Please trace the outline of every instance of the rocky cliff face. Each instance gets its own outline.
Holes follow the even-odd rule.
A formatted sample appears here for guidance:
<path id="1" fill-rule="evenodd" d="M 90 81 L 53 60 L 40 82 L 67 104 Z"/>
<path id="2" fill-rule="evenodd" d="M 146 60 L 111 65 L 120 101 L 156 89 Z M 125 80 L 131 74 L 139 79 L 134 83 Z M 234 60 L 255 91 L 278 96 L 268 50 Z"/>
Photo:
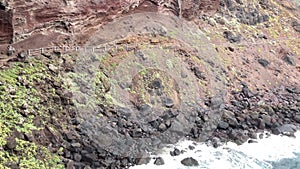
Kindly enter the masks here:
<path id="1" fill-rule="evenodd" d="M 11 42 L 12 40 L 13 34 L 12 17 L 12 11 L 6 8 L 5 4 L 0 2 L 0 35 L 0 45 L 2 44 L 6 44 Z"/>
<path id="2" fill-rule="evenodd" d="M 124 0 L 120 1 L 108 0 L 93 0 L 89 1 L 79 0 L 55 0 L 51 1 L 39 0 L 32 1 L 14 0 L 16 1 L 6 0 L 1 3 L 0 15 L 3 16 L 0 22 L 1 31 L 0 44 L 6 44 L 10 42 L 14 43 L 17 49 L 24 49 L 28 48 L 41 47 L 49 45 L 53 42 L 60 43 L 60 42 L 71 43 L 71 44 L 85 42 L 89 36 L 97 30 L 99 26 L 112 20 L 117 17 L 128 14 L 142 12 L 156 12 L 165 13 L 191 19 L 203 12 L 211 12 L 216 11 L 220 0 L 191 1 L 193 0 Z"/>

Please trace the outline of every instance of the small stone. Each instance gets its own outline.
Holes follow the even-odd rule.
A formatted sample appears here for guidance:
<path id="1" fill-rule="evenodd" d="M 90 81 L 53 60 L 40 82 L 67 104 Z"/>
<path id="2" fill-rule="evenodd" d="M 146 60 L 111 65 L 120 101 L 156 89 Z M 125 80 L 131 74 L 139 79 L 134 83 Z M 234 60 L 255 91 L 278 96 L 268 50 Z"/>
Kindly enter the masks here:
<path id="1" fill-rule="evenodd" d="M 194 150 L 196 148 L 194 146 L 190 145 L 187 147 L 191 150 Z"/>
<path id="2" fill-rule="evenodd" d="M 263 119 L 258 119 L 258 128 L 262 130 L 266 129 L 265 128 L 265 123 Z"/>
<path id="3" fill-rule="evenodd" d="M 257 141 L 253 140 L 249 140 L 248 143 L 259 143 Z"/>
<path id="4" fill-rule="evenodd" d="M 15 139 L 16 138 L 11 138 L 7 140 L 6 147 L 11 150 L 14 150 L 17 145 L 17 143 Z"/>
<path id="5" fill-rule="evenodd" d="M 168 119 L 165 123 L 166 126 L 169 127 L 171 126 L 171 121 L 169 120 Z"/>
<path id="6" fill-rule="evenodd" d="M 263 67 L 267 67 L 269 65 L 269 61 L 268 61 L 265 59 L 258 59 L 258 63 L 262 65 Z"/>
<path id="7" fill-rule="evenodd" d="M 167 128 L 167 126 L 163 123 L 161 123 L 158 128 L 160 132 L 161 131 L 165 131 Z"/>
<path id="8" fill-rule="evenodd" d="M 210 107 L 213 109 L 218 109 L 218 108 L 222 107 L 222 106 L 224 102 L 225 101 L 221 98 L 223 97 L 214 96 L 216 97 L 212 97 L 210 100 Z"/>
<path id="9" fill-rule="evenodd" d="M 225 18 L 220 16 L 221 17 L 218 17 L 215 19 L 217 23 L 221 24 L 222 25 L 226 24 L 226 19 Z"/>
<path id="10" fill-rule="evenodd" d="M 73 158 L 74 158 L 75 161 L 79 162 L 81 160 L 82 156 L 80 155 L 81 154 L 75 153 Z"/>
<path id="11" fill-rule="evenodd" d="M 291 124 L 285 124 L 283 125 L 278 127 L 272 130 L 272 133 L 276 135 L 281 134 L 289 136 L 291 136 L 297 131 L 297 127 L 295 125 Z"/>
<path id="12" fill-rule="evenodd" d="M 295 116 L 294 119 L 297 123 L 300 123 L 300 115 L 299 114 Z"/>
<path id="13" fill-rule="evenodd" d="M 50 70 L 54 72 L 57 72 L 58 71 L 58 67 L 55 66 L 51 64 L 50 63 L 48 67 L 49 69 Z"/>
<path id="14" fill-rule="evenodd" d="M 257 139 L 257 134 L 255 132 L 251 132 L 248 134 L 251 139 Z"/>
<path id="15" fill-rule="evenodd" d="M 176 148 L 175 147 L 173 151 L 170 151 L 170 155 L 172 156 L 176 156 L 180 155 L 180 150 Z"/>
<path id="16" fill-rule="evenodd" d="M 131 136 L 136 138 L 137 137 L 141 137 L 143 133 L 142 134 L 142 129 L 138 128 L 137 128 L 132 131 L 130 133 Z"/>
<path id="17" fill-rule="evenodd" d="M 75 169 L 74 162 L 70 160 L 69 162 L 68 160 L 67 167 L 65 168 L 70 169 Z"/>
<path id="18" fill-rule="evenodd" d="M 241 40 L 241 36 L 239 35 L 235 35 L 231 32 L 229 31 L 225 31 L 224 33 L 224 37 L 231 43 L 240 42 Z"/>
<path id="19" fill-rule="evenodd" d="M 193 71 L 195 75 L 198 79 L 205 80 L 206 80 L 206 78 L 203 72 L 197 67 L 193 69 Z"/>
<path id="20" fill-rule="evenodd" d="M 83 161 L 87 162 L 92 163 L 97 160 L 97 155 L 93 153 L 89 153 L 91 154 L 84 154 L 82 157 L 82 161 Z"/>
<path id="21" fill-rule="evenodd" d="M 286 88 L 286 90 L 290 93 L 300 94 L 300 89 L 298 88 L 299 89 L 295 88 L 288 88 L 290 87 Z"/>
<path id="22" fill-rule="evenodd" d="M 8 45 L 7 55 L 10 56 L 15 52 L 15 48 L 14 47 L 10 45 L 9 47 Z"/>
<path id="23" fill-rule="evenodd" d="M 150 159 L 151 161 L 150 157 L 145 157 L 147 158 L 143 158 L 137 159 L 137 160 L 136 164 L 139 165 L 145 164 L 149 163 Z"/>
<path id="24" fill-rule="evenodd" d="M 284 57 L 283 60 L 290 65 L 295 66 L 295 62 L 293 58 L 290 56 L 288 55 Z"/>
<path id="25" fill-rule="evenodd" d="M 181 165 L 182 164 L 185 166 L 199 166 L 199 165 L 198 161 L 191 157 L 189 157 L 184 159 L 181 161 Z"/>
<path id="26" fill-rule="evenodd" d="M 300 23 L 296 22 L 298 21 L 293 21 L 295 22 L 292 22 L 292 25 L 294 29 L 298 32 L 300 32 Z"/>
<path id="27" fill-rule="evenodd" d="M 223 121 L 221 121 L 218 126 L 218 128 L 226 130 L 224 129 L 227 129 L 229 126 L 229 124 Z"/>
<path id="28" fill-rule="evenodd" d="M 149 86 L 149 88 L 156 89 L 158 89 L 162 88 L 162 81 L 159 79 L 157 78 L 152 81 L 152 82 Z"/>
<path id="29" fill-rule="evenodd" d="M 187 78 L 187 73 L 183 71 L 181 71 L 181 77 L 183 78 Z"/>
<path id="30" fill-rule="evenodd" d="M 24 52 L 20 52 L 18 55 L 18 58 L 23 59 L 26 57 Z"/>
<path id="31" fill-rule="evenodd" d="M 16 90 L 14 88 L 10 88 L 9 91 L 10 96 L 11 95 L 15 95 L 16 94 Z"/>
<path id="32" fill-rule="evenodd" d="M 69 151 L 65 151 L 64 154 L 65 159 L 66 158 L 70 158 L 71 156 L 71 152 Z"/>
<path id="33" fill-rule="evenodd" d="M 155 159 L 154 164 L 157 165 L 164 165 L 164 161 L 162 157 L 159 157 Z"/>
<path id="34" fill-rule="evenodd" d="M 135 55 L 143 59 L 144 60 L 148 59 L 147 58 L 144 53 L 140 50 L 136 50 L 134 53 Z"/>
<path id="35" fill-rule="evenodd" d="M 77 148 L 81 147 L 81 144 L 79 143 L 72 143 L 71 146 L 75 148 Z"/>
<path id="36" fill-rule="evenodd" d="M 172 108 L 174 105 L 174 103 L 172 99 L 168 98 L 167 97 L 164 101 L 165 106 L 168 108 Z"/>
<path id="37" fill-rule="evenodd" d="M 234 52 L 234 48 L 230 46 L 226 48 L 231 52 Z"/>
<path id="38" fill-rule="evenodd" d="M 242 91 L 242 92 L 245 96 L 245 97 L 249 98 L 253 96 L 253 95 L 249 88 L 247 87 L 249 86 L 243 86 Z"/>
<path id="39" fill-rule="evenodd" d="M 216 26 L 217 23 L 214 18 L 209 18 L 208 23 L 209 24 L 212 26 Z"/>
<path id="40" fill-rule="evenodd" d="M 262 118 L 265 124 L 265 125 L 270 126 L 271 126 L 271 116 L 267 115 L 262 115 Z"/>

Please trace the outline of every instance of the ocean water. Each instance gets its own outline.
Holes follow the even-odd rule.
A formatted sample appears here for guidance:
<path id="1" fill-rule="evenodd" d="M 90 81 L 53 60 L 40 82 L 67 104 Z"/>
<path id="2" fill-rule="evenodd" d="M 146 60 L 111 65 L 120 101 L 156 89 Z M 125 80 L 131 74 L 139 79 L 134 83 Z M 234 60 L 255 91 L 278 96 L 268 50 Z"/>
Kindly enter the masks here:
<path id="1" fill-rule="evenodd" d="M 245 143 L 239 146 L 231 142 L 217 148 L 214 148 L 203 143 L 197 143 L 184 140 L 175 145 L 171 145 L 165 148 L 159 153 L 156 155 L 151 155 L 152 158 L 149 164 L 131 167 L 131 169 L 202 169 L 300 169 L 300 131 L 295 134 L 295 138 L 277 135 L 271 135 L 267 133 L 264 133 L 264 138 L 255 140 L 258 143 Z M 199 166 L 195 167 L 187 167 L 182 165 L 180 161 L 187 157 L 192 157 L 198 161 Z M 186 152 L 178 156 L 171 156 L 170 151 L 174 150 L 175 147 Z M 154 165 L 155 157 L 162 157 L 165 164 L 160 166 Z M 190 144 L 196 148 L 192 150 L 188 149 Z"/>

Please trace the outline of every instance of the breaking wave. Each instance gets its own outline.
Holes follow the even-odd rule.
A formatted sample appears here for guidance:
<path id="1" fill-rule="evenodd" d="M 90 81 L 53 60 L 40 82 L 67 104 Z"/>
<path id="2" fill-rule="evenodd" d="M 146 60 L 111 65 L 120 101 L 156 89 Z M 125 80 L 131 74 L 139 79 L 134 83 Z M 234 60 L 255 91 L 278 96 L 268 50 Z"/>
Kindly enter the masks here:
<path id="1" fill-rule="evenodd" d="M 147 169 L 158 168 L 165 169 L 163 168 L 182 169 L 198 168 L 205 169 L 300 169 L 300 133 L 299 131 L 294 135 L 297 137 L 290 137 L 278 135 L 272 135 L 266 132 L 261 135 L 264 135 L 253 142 L 255 143 L 245 143 L 240 145 L 230 142 L 222 146 L 215 148 L 204 143 L 197 143 L 190 141 L 184 140 L 175 145 L 172 145 L 163 149 L 160 153 L 151 155 L 152 159 L 147 165 L 134 166 L 132 169 Z M 192 157 L 198 161 L 199 166 L 195 167 L 189 167 L 181 165 L 181 160 L 188 157 Z M 156 157 L 162 157 L 165 164 L 160 166 L 155 165 L 154 161 Z M 183 152 L 178 156 L 171 156 L 170 153 L 175 147 Z M 195 148 L 191 151 L 191 146 Z"/>

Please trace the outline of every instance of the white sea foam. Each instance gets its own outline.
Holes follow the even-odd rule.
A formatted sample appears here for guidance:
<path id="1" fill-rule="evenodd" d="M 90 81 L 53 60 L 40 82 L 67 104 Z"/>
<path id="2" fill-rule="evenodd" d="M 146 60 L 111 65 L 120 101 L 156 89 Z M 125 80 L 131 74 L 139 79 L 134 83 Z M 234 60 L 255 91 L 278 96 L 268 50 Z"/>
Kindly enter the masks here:
<path id="1" fill-rule="evenodd" d="M 271 135 L 262 139 L 257 139 L 258 143 L 245 143 L 239 146 L 234 143 L 230 142 L 220 147 L 214 148 L 205 144 L 201 143 L 195 143 L 191 141 L 182 141 L 175 145 L 169 146 L 168 148 L 164 148 L 160 154 L 151 156 L 153 157 L 149 164 L 145 165 L 135 166 L 131 168 L 134 169 L 180 169 L 198 168 L 205 169 L 271 169 L 272 167 L 271 163 L 278 161 L 285 158 L 294 158 L 296 157 L 295 153 L 300 153 L 300 131 L 295 134 L 296 138 L 288 137 L 287 136 Z M 180 161 L 187 157 L 192 157 L 199 162 L 199 167 L 187 167 L 182 165 Z M 174 146 L 175 147 L 186 152 L 178 156 L 174 157 L 170 155 L 170 151 L 174 150 Z M 154 157 L 162 157 L 165 163 L 164 165 L 160 166 L 154 165 Z M 194 150 L 190 150 L 187 146 L 192 145 L 196 148 Z M 266 136 L 266 132 L 264 135 Z"/>

